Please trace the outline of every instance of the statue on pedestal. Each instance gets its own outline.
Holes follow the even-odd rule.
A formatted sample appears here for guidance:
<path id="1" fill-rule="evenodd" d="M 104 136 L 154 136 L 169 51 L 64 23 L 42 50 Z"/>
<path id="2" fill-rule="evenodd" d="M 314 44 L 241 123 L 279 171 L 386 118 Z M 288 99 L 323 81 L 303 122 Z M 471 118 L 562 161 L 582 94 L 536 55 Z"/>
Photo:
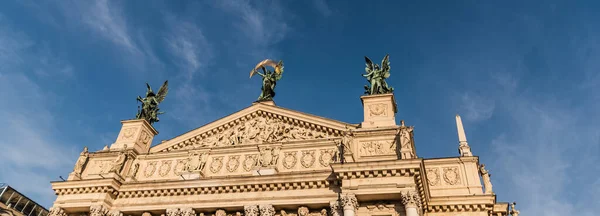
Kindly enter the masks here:
<path id="1" fill-rule="evenodd" d="M 255 74 L 259 74 L 262 78 L 262 82 L 261 93 L 257 101 L 272 101 L 275 94 L 274 90 L 277 82 L 282 76 L 284 66 L 283 65 L 283 61 L 276 62 L 270 59 L 266 59 L 257 64 L 254 69 L 250 73 L 250 78 Z M 267 70 L 266 66 L 274 67 L 274 71 Z M 258 69 L 262 69 L 263 73 L 259 73 Z"/>
<path id="2" fill-rule="evenodd" d="M 484 190 L 485 188 L 484 194 L 493 194 L 491 179 L 490 180 L 491 175 L 488 170 L 485 169 L 485 164 L 481 164 L 479 168 L 479 171 L 482 177 L 482 178 L 484 185 Z"/>
<path id="3" fill-rule="evenodd" d="M 158 106 L 165 98 L 168 92 L 168 81 L 165 81 L 156 94 L 153 91 L 148 83 L 146 83 L 147 87 L 146 98 L 137 97 L 137 101 L 141 102 L 142 104 L 136 116 L 136 119 L 143 119 L 147 120 L 151 124 L 159 121 L 158 115 L 163 114 L 165 112 L 160 112 Z"/>
<path id="4" fill-rule="evenodd" d="M 73 172 L 79 175 L 81 175 L 82 172 L 85 164 L 87 161 L 89 157 L 89 154 L 87 146 L 85 146 L 78 159 L 74 168 Z"/>
<path id="5" fill-rule="evenodd" d="M 365 71 L 366 69 L 366 74 L 361 75 L 367 78 L 370 85 L 364 85 L 365 90 L 365 94 L 369 95 L 382 94 L 392 93 L 394 89 L 393 87 L 389 87 L 385 79 L 389 78 L 390 74 L 390 69 L 389 54 L 383 58 L 381 65 L 375 64 L 365 55 L 366 66 Z"/>

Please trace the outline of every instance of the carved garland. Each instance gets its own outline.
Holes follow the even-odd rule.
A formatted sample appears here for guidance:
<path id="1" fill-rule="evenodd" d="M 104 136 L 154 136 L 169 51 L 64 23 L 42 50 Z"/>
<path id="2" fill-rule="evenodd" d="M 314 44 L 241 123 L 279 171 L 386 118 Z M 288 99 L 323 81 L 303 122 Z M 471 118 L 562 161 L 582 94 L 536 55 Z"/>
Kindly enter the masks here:
<path id="1" fill-rule="evenodd" d="M 285 152 L 284 155 L 283 162 L 283 166 L 288 169 L 291 169 L 295 167 L 297 162 L 297 152 L 295 151 L 291 152 Z"/>
<path id="2" fill-rule="evenodd" d="M 312 167 L 314 163 L 316 158 L 315 155 L 315 150 L 303 150 L 302 152 L 301 163 L 303 167 L 308 168 Z"/>
<path id="3" fill-rule="evenodd" d="M 292 118 L 285 116 L 283 116 L 272 113 L 259 110 L 255 112 L 235 120 L 227 124 L 218 127 L 210 131 L 208 131 L 183 141 L 176 144 L 172 146 L 162 150 L 159 152 L 166 152 L 175 150 L 179 149 L 183 149 L 190 145 L 199 144 L 206 139 L 212 136 L 218 136 L 218 133 L 225 131 L 231 128 L 236 126 L 237 123 L 248 121 L 258 117 L 268 117 L 277 119 L 281 120 L 286 123 L 297 125 L 300 127 L 311 129 L 318 133 L 324 133 L 326 136 L 339 137 L 342 132 L 338 130 L 331 128 L 322 126 Z"/>
<path id="4" fill-rule="evenodd" d="M 240 164 L 240 160 L 239 162 L 240 157 L 239 155 L 235 155 L 233 156 L 229 156 L 228 160 L 227 165 L 226 167 L 229 172 L 235 172 L 238 168 Z"/>
<path id="5" fill-rule="evenodd" d="M 144 176 L 147 177 L 147 178 L 152 176 L 156 170 L 157 161 L 150 161 L 149 163 L 148 161 L 146 167 L 144 171 Z"/>

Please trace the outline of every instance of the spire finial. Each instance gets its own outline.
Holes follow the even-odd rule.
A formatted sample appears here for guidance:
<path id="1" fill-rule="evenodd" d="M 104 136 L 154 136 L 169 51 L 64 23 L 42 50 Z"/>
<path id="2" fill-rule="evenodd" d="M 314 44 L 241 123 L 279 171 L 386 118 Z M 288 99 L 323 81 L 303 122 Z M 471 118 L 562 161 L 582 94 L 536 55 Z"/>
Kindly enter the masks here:
<path id="1" fill-rule="evenodd" d="M 459 150 L 460 156 L 473 156 L 472 154 L 466 138 L 466 134 L 465 133 L 460 115 L 456 114 L 456 123 L 458 135 L 459 145 Z"/>

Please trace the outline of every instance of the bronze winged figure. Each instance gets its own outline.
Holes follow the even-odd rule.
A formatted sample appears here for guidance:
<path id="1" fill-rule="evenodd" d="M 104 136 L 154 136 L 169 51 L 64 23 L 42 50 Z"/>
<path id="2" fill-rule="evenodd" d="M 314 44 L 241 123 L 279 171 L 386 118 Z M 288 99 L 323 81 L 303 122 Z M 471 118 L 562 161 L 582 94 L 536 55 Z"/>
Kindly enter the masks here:
<path id="1" fill-rule="evenodd" d="M 165 113 L 160 111 L 159 110 L 158 105 L 164 100 L 168 92 L 168 80 L 163 83 L 163 84 L 159 89 L 157 93 L 154 93 L 152 89 L 148 83 L 146 83 L 147 89 L 145 98 L 138 96 L 137 101 L 141 102 L 141 109 L 139 109 L 135 119 L 143 119 L 147 120 L 151 124 L 159 121 L 158 115 Z"/>
<path id="2" fill-rule="evenodd" d="M 274 89 L 278 80 L 281 79 L 284 70 L 283 61 L 276 62 L 270 59 L 266 59 L 257 64 L 254 68 L 250 73 L 250 78 L 255 74 L 259 74 L 262 78 L 262 82 L 261 93 L 257 101 L 270 101 L 274 99 L 275 93 Z M 268 67 L 267 66 L 274 68 L 273 72 L 265 68 Z M 257 70 L 262 68 L 262 73 Z"/>
<path id="3" fill-rule="evenodd" d="M 365 55 L 366 66 L 365 70 L 366 74 L 361 75 L 366 78 L 370 85 L 364 85 L 365 90 L 365 94 L 372 95 L 377 94 L 381 94 L 392 93 L 395 88 L 388 86 L 386 80 L 390 75 L 390 70 L 391 68 L 389 60 L 389 54 L 383 58 L 381 65 L 375 64 Z"/>

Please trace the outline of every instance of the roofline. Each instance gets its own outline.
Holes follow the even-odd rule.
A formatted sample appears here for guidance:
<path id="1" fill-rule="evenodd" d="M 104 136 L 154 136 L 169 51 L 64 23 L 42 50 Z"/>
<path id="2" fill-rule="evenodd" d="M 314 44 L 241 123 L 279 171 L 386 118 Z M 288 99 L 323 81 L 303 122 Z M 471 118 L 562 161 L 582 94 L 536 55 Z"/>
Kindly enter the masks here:
<path id="1" fill-rule="evenodd" d="M 11 189 L 19 195 L 27 199 L 38 207 L 44 208 L 43 209 L 48 212 L 50 211 L 45 207 L 42 205 L 41 205 L 32 199 L 20 192 L 15 188 L 6 183 L 2 183 L 3 184 L 7 187 L 3 190 L 3 193 L 7 191 L 7 189 Z"/>

